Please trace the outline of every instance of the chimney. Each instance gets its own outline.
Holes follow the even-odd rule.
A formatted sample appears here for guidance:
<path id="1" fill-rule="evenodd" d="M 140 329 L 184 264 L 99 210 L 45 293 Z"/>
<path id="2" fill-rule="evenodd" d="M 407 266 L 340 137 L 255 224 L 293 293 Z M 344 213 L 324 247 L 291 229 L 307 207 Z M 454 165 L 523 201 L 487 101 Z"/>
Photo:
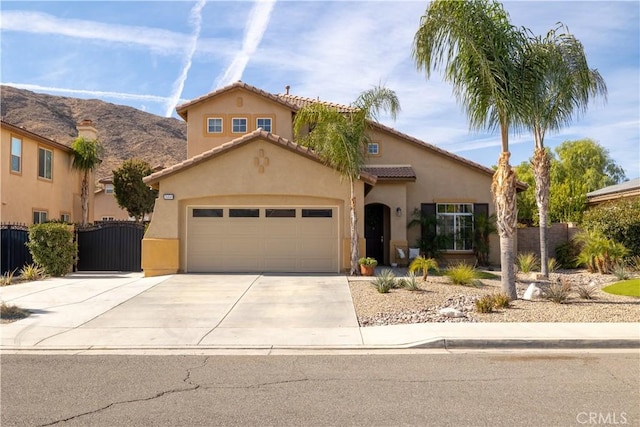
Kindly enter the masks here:
<path id="1" fill-rule="evenodd" d="M 289 95 L 290 85 L 286 85 L 285 87 L 286 93 L 286 95 Z"/>
<path id="2" fill-rule="evenodd" d="M 83 137 L 90 140 L 97 140 L 97 130 L 93 125 L 92 121 L 88 119 L 84 119 L 79 123 L 77 124 L 78 136 Z"/>

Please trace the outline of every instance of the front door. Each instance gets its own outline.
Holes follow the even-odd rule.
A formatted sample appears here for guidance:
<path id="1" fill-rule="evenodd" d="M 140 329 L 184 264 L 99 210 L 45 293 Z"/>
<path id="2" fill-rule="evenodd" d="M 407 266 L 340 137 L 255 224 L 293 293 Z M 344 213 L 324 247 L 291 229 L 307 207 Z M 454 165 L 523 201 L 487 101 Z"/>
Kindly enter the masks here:
<path id="1" fill-rule="evenodd" d="M 389 207 L 378 203 L 374 203 L 365 206 L 365 228 L 366 250 L 366 256 L 375 258 L 379 264 L 388 264 L 388 257 L 386 249 L 389 237 Z"/>

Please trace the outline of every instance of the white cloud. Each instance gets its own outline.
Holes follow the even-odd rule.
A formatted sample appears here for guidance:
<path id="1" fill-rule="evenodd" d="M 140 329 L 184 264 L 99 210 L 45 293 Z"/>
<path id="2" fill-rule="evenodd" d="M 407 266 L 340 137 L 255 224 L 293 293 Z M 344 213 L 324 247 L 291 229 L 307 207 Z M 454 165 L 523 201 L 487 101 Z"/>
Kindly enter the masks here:
<path id="1" fill-rule="evenodd" d="M 244 71 L 249 61 L 260 43 L 269 23 L 270 17 L 275 4 L 275 0 L 257 0 L 253 7 L 246 22 L 242 48 L 234 57 L 230 64 L 223 73 L 216 78 L 213 89 L 224 86 L 241 79 Z"/>
<path id="2" fill-rule="evenodd" d="M 193 31 L 187 47 L 187 51 L 184 60 L 180 75 L 174 83 L 170 100 L 167 104 L 165 112 L 165 117 L 171 117 L 174 110 L 180 99 L 189 70 L 191 68 L 193 56 L 197 46 L 202 24 L 202 10 L 206 4 L 206 0 L 199 0 L 193 7 L 190 12 L 190 22 L 193 27 Z"/>

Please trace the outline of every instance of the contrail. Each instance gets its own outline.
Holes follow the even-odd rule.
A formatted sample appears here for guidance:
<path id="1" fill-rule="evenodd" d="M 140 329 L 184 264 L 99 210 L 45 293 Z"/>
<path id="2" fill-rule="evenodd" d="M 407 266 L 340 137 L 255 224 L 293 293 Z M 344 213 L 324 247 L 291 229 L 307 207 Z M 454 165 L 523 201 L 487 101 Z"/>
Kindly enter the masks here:
<path id="1" fill-rule="evenodd" d="M 191 10 L 190 15 L 190 21 L 193 26 L 193 30 L 191 38 L 189 42 L 189 47 L 183 66 L 181 73 L 173 85 L 173 89 L 165 112 L 165 117 L 171 117 L 174 110 L 180 99 L 189 70 L 192 64 L 192 59 L 196 49 L 201 29 L 202 19 L 202 9 L 206 4 L 206 0 L 198 0 Z"/>
<path id="2" fill-rule="evenodd" d="M 257 0 L 252 9 L 246 22 L 242 49 L 235 56 L 231 63 L 224 72 L 216 78 L 213 88 L 214 89 L 224 86 L 241 79 L 243 73 L 247 64 L 257 48 L 269 23 L 271 13 L 275 4 L 276 0 Z"/>
<path id="3" fill-rule="evenodd" d="M 166 103 L 170 98 L 152 95 L 136 94 L 117 92 L 99 91 L 91 90 L 71 89 L 67 88 L 43 86 L 31 84 L 27 84 L 8 82 L 3 82 L 0 84 L 14 87 L 19 89 L 23 89 L 36 91 L 60 93 L 84 95 L 99 97 L 106 97 L 116 99 L 147 101 L 162 103 Z M 185 100 L 180 100 L 180 102 L 187 101 Z"/>

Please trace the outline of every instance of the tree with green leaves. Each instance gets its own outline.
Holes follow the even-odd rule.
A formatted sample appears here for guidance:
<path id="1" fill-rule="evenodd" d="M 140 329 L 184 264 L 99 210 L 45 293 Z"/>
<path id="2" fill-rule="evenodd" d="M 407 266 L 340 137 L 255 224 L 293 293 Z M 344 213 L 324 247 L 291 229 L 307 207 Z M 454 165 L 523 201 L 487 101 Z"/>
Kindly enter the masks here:
<path id="1" fill-rule="evenodd" d="M 89 180 L 92 173 L 98 166 L 101 162 L 100 158 L 103 152 L 103 148 L 99 142 L 95 139 L 90 139 L 80 136 L 74 140 L 71 147 L 72 153 L 72 167 L 80 171 L 83 175 L 81 190 L 82 222 L 83 227 L 88 223 L 89 201 Z"/>
<path id="2" fill-rule="evenodd" d="M 454 93 L 466 112 L 471 129 L 499 129 L 501 137 L 501 152 L 492 185 L 497 217 L 497 225 L 501 249 L 502 289 L 511 299 L 516 299 L 514 260 L 514 238 L 517 222 L 516 193 L 516 176 L 509 163 L 509 131 L 522 127 L 522 117 L 531 88 L 523 77 L 523 61 L 526 39 L 525 35 L 511 24 L 508 15 L 500 3 L 494 1 L 476 0 L 434 0 L 427 7 L 414 38 L 413 57 L 419 70 L 424 70 L 428 78 L 433 70 L 444 70 L 444 80 L 452 83 Z"/>
<path id="3" fill-rule="evenodd" d="M 535 89 L 530 95 L 532 100 L 525 105 L 529 107 L 525 115 L 525 123 L 533 132 L 535 149 L 532 161 L 535 183 L 535 198 L 539 213 L 540 247 L 541 273 L 548 278 L 547 231 L 547 222 L 549 207 L 551 164 L 550 156 L 544 145 L 545 134 L 549 131 L 557 131 L 569 124 L 577 116 L 585 112 L 590 99 L 599 95 L 606 98 L 607 90 L 604 80 L 597 70 L 589 68 L 583 46 L 568 30 L 562 23 L 543 36 L 530 38 L 525 60 L 535 65 L 523 69 L 535 71 L 528 76 L 534 84 Z"/>
<path id="4" fill-rule="evenodd" d="M 117 202 L 120 207 L 127 210 L 128 214 L 136 219 L 136 221 L 142 221 L 145 215 L 153 211 L 158 191 L 147 186 L 143 181 L 144 177 L 154 172 L 148 163 L 139 159 L 128 159 L 117 170 L 113 171 L 113 177 L 114 191 Z"/>
<path id="5" fill-rule="evenodd" d="M 304 107 L 297 112 L 294 121 L 294 132 L 297 142 L 312 149 L 325 163 L 335 169 L 350 182 L 350 273 L 355 276 L 359 271 L 358 261 L 359 257 L 359 239 L 357 227 L 355 183 L 359 178 L 365 159 L 366 148 L 369 138 L 368 132 L 373 121 L 377 120 L 380 113 L 387 112 L 394 120 L 400 109 L 399 101 L 394 91 L 380 86 L 363 92 L 351 105 L 352 111 L 344 113 L 335 108 L 321 103 L 313 103 Z"/>

